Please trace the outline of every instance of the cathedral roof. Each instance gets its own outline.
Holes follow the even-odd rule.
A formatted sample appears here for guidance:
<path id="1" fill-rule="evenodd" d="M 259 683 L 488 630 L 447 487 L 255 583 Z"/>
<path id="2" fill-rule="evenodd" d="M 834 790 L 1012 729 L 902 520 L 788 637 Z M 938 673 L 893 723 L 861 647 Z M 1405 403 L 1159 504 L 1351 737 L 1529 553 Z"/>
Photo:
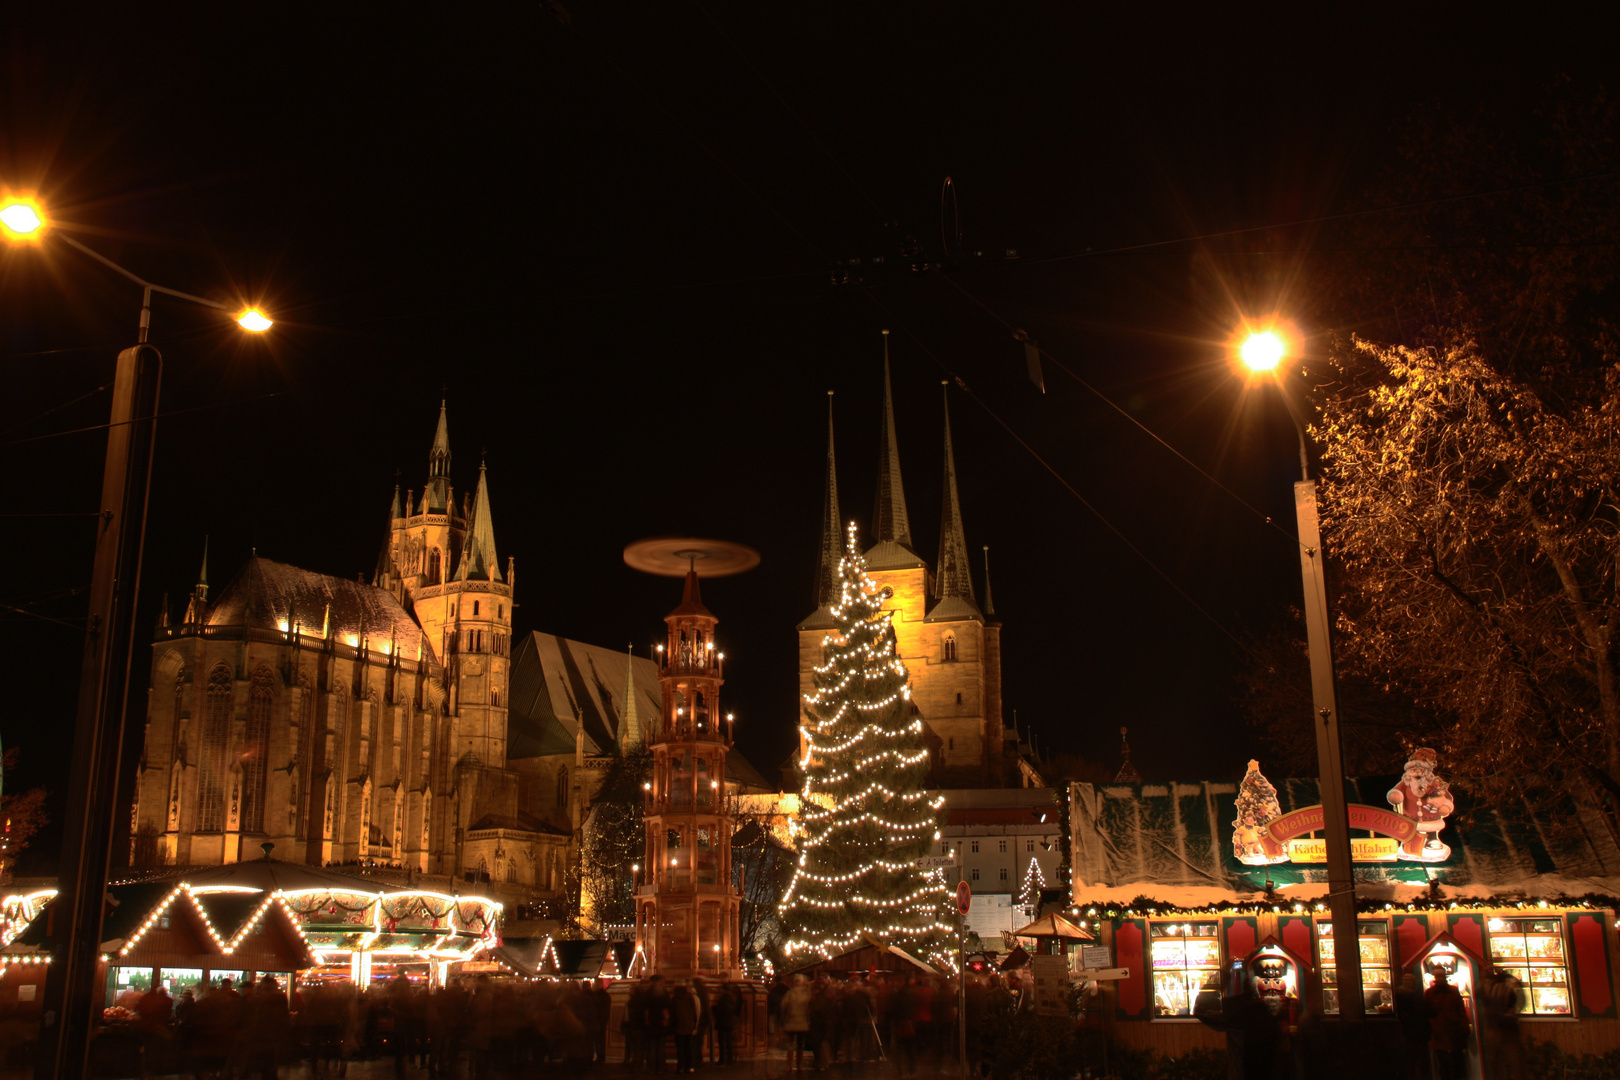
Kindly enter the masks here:
<path id="1" fill-rule="evenodd" d="M 391 593 L 366 583 L 326 575 L 256 556 L 250 558 L 208 611 L 208 625 L 216 627 L 237 626 L 284 631 L 295 624 L 301 624 L 305 633 L 316 635 L 323 630 L 341 640 L 360 637 L 362 629 L 373 645 L 393 639 L 406 658 L 413 658 L 418 641 L 426 659 L 434 659 L 432 644 L 424 640 L 419 625 Z"/>
<path id="2" fill-rule="evenodd" d="M 536 631 L 525 637 L 514 653 L 510 679 L 508 738 L 509 759 L 574 753 L 576 732 L 583 726 L 587 754 L 612 754 L 625 727 L 625 696 L 631 664 L 641 673 L 633 680 L 637 711 L 643 724 L 662 713 L 657 667 L 652 660 Z"/>
<path id="3" fill-rule="evenodd" d="M 487 814 L 481 817 L 469 827 L 468 832 L 472 832 L 499 829 L 508 831 L 552 835 L 571 836 L 570 830 L 554 826 L 531 814 L 519 811 L 516 815 Z"/>

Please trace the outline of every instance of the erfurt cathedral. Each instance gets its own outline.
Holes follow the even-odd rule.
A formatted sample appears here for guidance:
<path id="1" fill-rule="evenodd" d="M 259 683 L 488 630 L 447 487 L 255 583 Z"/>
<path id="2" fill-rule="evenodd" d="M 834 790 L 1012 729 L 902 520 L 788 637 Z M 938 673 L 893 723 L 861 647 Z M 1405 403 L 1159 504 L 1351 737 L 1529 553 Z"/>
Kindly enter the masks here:
<path id="1" fill-rule="evenodd" d="M 153 646 L 146 729 L 132 823 L 134 865 L 211 865 L 258 857 L 269 843 L 275 858 L 317 864 L 360 864 L 425 880 L 470 879 L 512 901 L 561 895 L 579 831 L 608 760 L 659 715 L 658 672 L 652 660 L 539 632 L 513 639 L 514 563 L 498 556 L 488 477 L 481 463 L 475 488 L 456 499 L 446 409 L 441 405 L 423 490 L 394 491 L 387 538 L 371 581 L 343 579 L 253 555 L 215 596 L 209 590 L 207 559 L 182 615 L 165 603 Z M 750 785 L 759 775 L 740 761 L 731 773 Z"/>

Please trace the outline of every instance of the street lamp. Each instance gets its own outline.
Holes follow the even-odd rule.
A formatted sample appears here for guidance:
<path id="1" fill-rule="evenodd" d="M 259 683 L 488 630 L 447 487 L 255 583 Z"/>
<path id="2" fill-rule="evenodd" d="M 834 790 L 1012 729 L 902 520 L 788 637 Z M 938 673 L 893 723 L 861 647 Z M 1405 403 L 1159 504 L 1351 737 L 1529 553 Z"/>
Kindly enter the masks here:
<path id="1" fill-rule="evenodd" d="M 1318 754 L 1320 795 L 1323 808 L 1330 911 L 1335 941 L 1334 953 L 1340 1017 L 1347 1021 L 1360 1022 L 1364 1014 L 1359 957 L 1359 932 L 1356 910 L 1349 826 L 1344 788 L 1340 718 L 1337 708 L 1325 571 L 1316 504 L 1316 484 L 1310 475 L 1305 425 L 1296 403 L 1290 398 L 1281 380 L 1281 365 L 1287 354 L 1287 341 L 1275 328 L 1250 332 L 1236 349 L 1245 367 L 1256 376 L 1270 376 L 1294 423 L 1299 441 L 1301 480 L 1294 485 L 1298 538 L 1312 682 L 1314 724 Z"/>
<path id="2" fill-rule="evenodd" d="M 161 355 L 148 342 L 151 294 L 157 292 L 229 312 L 227 305 L 149 282 L 51 226 L 43 207 L 35 199 L 12 196 L 0 199 L 0 230 L 8 240 L 39 244 L 51 234 L 143 288 L 136 346 L 122 350 L 117 358 L 65 818 L 57 896 L 52 914 L 53 961 L 47 975 L 41 1035 L 48 1064 L 44 1075 L 72 1080 L 88 1075 L 88 1051 L 100 988 L 96 978 L 105 894 L 119 809 L 117 795 L 133 652 L 134 626 L 161 379 Z M 263 313 L 251 307 L 235 316 L 241 327 L 258 333 L 272 325 Z"/>

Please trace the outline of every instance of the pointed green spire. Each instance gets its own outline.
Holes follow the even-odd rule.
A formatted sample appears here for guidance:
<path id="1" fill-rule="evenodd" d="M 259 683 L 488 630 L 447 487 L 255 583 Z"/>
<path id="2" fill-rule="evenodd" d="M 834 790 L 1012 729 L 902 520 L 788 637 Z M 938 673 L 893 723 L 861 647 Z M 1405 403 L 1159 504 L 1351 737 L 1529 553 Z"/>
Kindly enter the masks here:
<path id="1" fill-rule="evenodd" d="M 873 538 L 876 543 L 891 541 L 909 547 L 912 542 L 902 480 L 893 407 L 889 351 L 889 332 L 886 328 L 883 332 L 884 352 L 884 386 L 882 426 L 880 433 L 880 457 L 877 501 L 873 521 Z"/>
<path id="2" fill-rule="evenodd" d="M 481 461 L 478 485 L 474 495 L 466 539 L 456 577 L 461 580 L 478 579 L 501 581 L 502 577 L 496 552 L 488 493 L 486 467 Z"/>
<path id="3" fill-rule="evenodd" d="M 944 389 L 944 501 L 942 509 L 940 552 L 936 568 L 936 597 L 940 599 L 961 598 L 972 602 L 974 595 L 960 510 L 949 414 L 948 382 L 942 382 Z"/>
<path id="4" fill-rule="evenodd" d="M 843 524 L 839 506 L 835 457 L 832 404 L 833 392 L 828 391 L 828 436 L 821 539 L 816 572 L 814 603 L 818 609 L 829 606 L 839 596 L 839 568 L 843 543 Z"/>
<path id="5" fill-rule="evenodd" d="M 618 743 L 621 752 L 645 741 L 637 704 L 634 671 L 635 658 L 632 644 L 627 647 L 627 675 L 624 693 L 624 704 L 620 720 L 620 729 Z"/>

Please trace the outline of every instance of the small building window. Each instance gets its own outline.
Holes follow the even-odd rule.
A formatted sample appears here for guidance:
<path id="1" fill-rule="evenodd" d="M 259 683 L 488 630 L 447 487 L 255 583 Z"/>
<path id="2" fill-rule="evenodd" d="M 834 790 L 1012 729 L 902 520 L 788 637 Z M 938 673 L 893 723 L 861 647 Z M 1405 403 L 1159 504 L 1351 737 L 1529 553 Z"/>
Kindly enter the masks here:
<path id="1" fill-rule="evenodd" d="M 954 737 L 950 737 L 948 740 L 948 749 L 954 751 Z"/>
<path id="2" fill-rule="evenodd" d="M 1000 853 L 1007 853 L 1007 841 L 1003 839 L 998 841 L 998 849 Z"/>
<path id="3" fill-rule="evenodd" d="M 980 872 L 979 868 L 975 867 L 971 869 L 971 880 L 976 881 L 980 880 Z"/>
<path id="4" fill-rule="evenodd" d="M 472 607 L 472 614 L 475 618 L 479 616 L 480 612 L 480 602 L 474 599 Z"/>
<path id="5" fill-rule="evenodd" d="M 1391 975 L 1390 927 L 1387 919 L 1368 919 L 1359 921 L 1358 928 L 1362 983 L 1367 1014 L 1393 1014 L 1394 1008 Z M 1319 953 L 1323 978 L 1323 1013 L 1336 1015 L 1339 1011 L 1338 990 L 1333 984 L 1336 971 L 1334 962 L 1335 946 L 1331 922 L 1322 921 L 1317 924 Z"/>
<path id="6" fill-rule="evenodd" d="M 498 604 L 497 613 L 497 619 L 504 618 L 504 604 Z"/>
<path id="7" fill-rule="evenodd" d="M 980 842 L 974 839 L 971 843 L 971 853 L 978 853 L 980 849 Z"/>
<path id="8" fill-rule="evenodd" d="M 950 842 L 948 841 L 942 841 L 940 855 L 949 855 L 951 850 Z"/>
<path id="9" fill-rule="evenodd" d="M 962 692 L 958 691 L 955 696 L 956 704 L 961 705 L 963 702 Z"/>
<path id="10" fill-rule="evenodd" d="M 1035 840 L 1032 838 L 1026 840 L 1026 853 L 1033 853 L 1035 849 Z"/>
<path id="11" fill-rule="evenodd" d="M 1008 880 L 1008 869 L 1004 867 L 998 871 L 1000 881 L 1005 882 Z"/>
<path id="12" fill-rule="evenodd" d="M 1561 919 L 1513 919 L 1491 918 L 1488 922 L 1488 944 L 1490 961 L 1523 983 L 1521 1013 L 1527 1015 L 1568 1015 L 1572 1013 L 1569 990 L 1569 978 Z"/>
<path id="13" fill-rule="evenodd" d="M 1217 922 L 1155 922 L 1150 924 L 1150 950 L 1149 965 L 1152 971 L 1153 1017 L 1160 1018 L 1192 1016 L 1192 1008 L 1200 991 L 1207 988 L 1219 990 L 1221 955 Z"/>

